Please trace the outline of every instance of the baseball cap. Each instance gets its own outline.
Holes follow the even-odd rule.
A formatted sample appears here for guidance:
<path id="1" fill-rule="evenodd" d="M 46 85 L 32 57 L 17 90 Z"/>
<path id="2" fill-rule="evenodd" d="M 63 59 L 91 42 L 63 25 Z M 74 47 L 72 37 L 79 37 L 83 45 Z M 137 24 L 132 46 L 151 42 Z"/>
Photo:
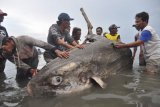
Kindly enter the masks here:
<path id="1" fill-rule="evenodd" d="M 0 15 L 3 16 L 7 16 L 7 13 L 4 13 L 0 8 Z"/>
<path id="2" fill-rule="evenodd" d="M 71 18 L 70 17 L 67 13 L 62 13 L 58 16 L 58 20 L 61 21 L 70 21 L 75 19 Z"/>
<path id="3" fill-rule="evenodd" d="M 116 24 L 113 24 L 109 26 L 109 30 L 115 28 L 119 28 L 121 27 L 114 25 Z"/>

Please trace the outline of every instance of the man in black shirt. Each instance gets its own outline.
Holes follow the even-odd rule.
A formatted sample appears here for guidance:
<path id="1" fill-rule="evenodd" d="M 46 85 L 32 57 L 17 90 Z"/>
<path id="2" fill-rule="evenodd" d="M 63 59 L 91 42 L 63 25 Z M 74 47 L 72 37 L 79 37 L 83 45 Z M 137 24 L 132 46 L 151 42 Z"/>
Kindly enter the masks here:
<path id="1" fill-rule="evenodd" d="M 58 16 L 58 20 L 56 24 L 52 24 L 50 28 L 49 29 L 48 37 L 47 38 L 47 42 L 52 45 L 54 46 L 61 51 L 66 51 L 64 50 L 73 49 L 75 47 L 81 49 L 85 48 L 84 47 L 83 45 L 77 44 L 71 36 L 70 37 L 69 31 L 70 25 L 70 21 L 74 20 L 73 18 L 69 18 L 71 17 L 66 13 L 62 13 Z M 47 63 L 48 63 L 57 57 L 57 55 L 49 54 L 52 52 L 48 51 L 45 51 L 44 54 L 44 58 Z"/>
<path id="2" fill-rule="evenodd" d="M 3 72 L 5 67 L 6 60 L 3 56 L 2 54 L 2 50 L 1 45 L 2 47 L 2 41 L 4 37 L 8 37 L 8 35 L 7 31 L 5 27 L 1 26 L 2 21 L 3 23 L 4 17 L 5 16 L 7 16 L 7 13 L 4 13 L 0 8 L 0 72 Z"/>

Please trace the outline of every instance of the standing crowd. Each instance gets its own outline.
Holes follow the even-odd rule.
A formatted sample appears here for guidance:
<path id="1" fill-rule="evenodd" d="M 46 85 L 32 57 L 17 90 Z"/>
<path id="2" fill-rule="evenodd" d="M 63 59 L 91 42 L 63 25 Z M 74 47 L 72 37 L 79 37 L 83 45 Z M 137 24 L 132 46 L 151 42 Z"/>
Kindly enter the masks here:
<path id="1" fill-rule="evenodd" d="M 70 54 L 68 50 L 75 48 L 83 49 L 84 45 L 79 43 L 79 41 L 81 37 L 81 28 L 77 27 L 74 27 L 71 36 L 70 33 L 70 22 L 75 19 L 70 17 L 67 13 L 61 13 L 58 17 L 58 19 L 56 23 L 51 25 L 49 29 L 47 40 L 47 42 L 30 37 L 25 35 L 16 37 L 8 35 L 6 28 L 1 25 L 3 21 L 5 16 L 7 16 L 7 13 L 6 13 L 1 10 L 0 11 L 0 72 L 3 72 L 5 67 L 6 60 L 8 60 L 15 64 L 17 69 L 17 73 L 16 78 L 21 80 L 22 79 L 28 78 L 33 76 L 37 74 L 38 72 L 37 65 L 38 67 L 38 52 L 36 48 L 37 47 L 45 49 L 45 52 L 43 53 L 46 63 L 48 63 L 57 57 L 64 58 L 68 58 Z M 97 27 L 96 30 L 96 34 L 100 36 L 102 36 L 109 40 L 117 42 L 118 44 L 115 44 L 115 48 L 127 48 L 134 47 L 133 55 L 133 59 L 134 59 L 136 54 L 137 46 L 140 46 L 139 63 L 140 66 L 146 66 L 146 71 L 149 72 L 154 73 L 160 71 L 160 38 L 156 32 L 152 27 L 148 25 L 149 18 L 149 14 L 146 12 L 141 12 L 136 14 L 135 19 L 135 24 L 132 26 L 136 28 L 138 32 L 135 37 L 135 42 L 130 43 L 126 44 L 120 44 L 118 43 L 121 43 L 121 38 L 119 34 L 118 33 L 118 29 L 119 27 L 114 24 L 110 25 L 108 29 L 109 29 L 109 33 L 105 32 L 104 34 L 102 27 Z"/>

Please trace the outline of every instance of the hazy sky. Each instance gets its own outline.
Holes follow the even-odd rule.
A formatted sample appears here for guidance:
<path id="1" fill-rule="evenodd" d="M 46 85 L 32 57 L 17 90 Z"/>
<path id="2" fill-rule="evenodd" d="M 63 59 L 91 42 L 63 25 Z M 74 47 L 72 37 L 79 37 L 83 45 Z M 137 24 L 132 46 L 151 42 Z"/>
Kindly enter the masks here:
<path id="1" fill-rule="evenodd" d="M 6 16 L 4 22 L 1 24 L 7 28 L 9 35 L 19 36 L 20 35 L 28 35 L 45 41 L 47 40 L 48 30 L 50 26 L 54 23 L 56 23 L 58 15 L 62 12 L 64 12 L 68 13 L 71 17 L 75 19 L 76 20 L 71 21 L 71 30 L 74 26 L 82 28 L 82 41 L 87 32 L 87 26 L 85 21 L 80 11 L 80 8 L 83 7 L 91 22 L 94 28 L 93 31 L 95 34 L 95 29 L 99 26 L 103 27 L 104 31 L 108 32 L 108 28 L 111 24 L 115 24 L 121 27 L 119 30 L 119 33 L 121 36 L 122 41 L 126 42 L 130 42 L 134 40 L 134 35 L 137 31 L 135 29 L 131 27 L 134 22 L 134 18 L 136 13 L 143 11 L 149 12 L 150 18 L 149 24 L 156 29 L 159 35 L 160 35 L 160 29 L 159 31 L 160 25 L 160 0 L 0 0 L 0 7 L 4 12 L 8 13 L 8 16 Z"/>

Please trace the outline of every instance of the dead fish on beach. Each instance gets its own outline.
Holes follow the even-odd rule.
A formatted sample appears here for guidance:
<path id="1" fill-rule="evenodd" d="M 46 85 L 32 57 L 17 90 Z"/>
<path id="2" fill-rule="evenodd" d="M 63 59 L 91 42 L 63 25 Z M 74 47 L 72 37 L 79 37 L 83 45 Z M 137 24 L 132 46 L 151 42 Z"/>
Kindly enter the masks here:
<path id="1" fill-rule="evenodd" d="M 43 67 L 38 74 L 31 79 L 27 86 L 28 91 L 30 95 L 35 96 L 45 96 L 50 95 L 54 96 L 58 95 L 69 94 L 79 92 L 91 87 L 93 82 L 100 86 L 101 88 L 105 88 L 107 83 L 107 78 L 113 73 L 119 72 L 133 68 L 132 67 L 132 54 L 130 49 L 116 49 L 111 45 L 114 41 L 110 41 L 103 37 L 100 37 L 96 35 L 91 35 L 92 39 L 94 39 L 94 42 L 87 44 L 86 44 L 84 49 L 75 49 L 71 50 L 70 58 L 66 59 L 57 58 L 52 61 Z"/>

